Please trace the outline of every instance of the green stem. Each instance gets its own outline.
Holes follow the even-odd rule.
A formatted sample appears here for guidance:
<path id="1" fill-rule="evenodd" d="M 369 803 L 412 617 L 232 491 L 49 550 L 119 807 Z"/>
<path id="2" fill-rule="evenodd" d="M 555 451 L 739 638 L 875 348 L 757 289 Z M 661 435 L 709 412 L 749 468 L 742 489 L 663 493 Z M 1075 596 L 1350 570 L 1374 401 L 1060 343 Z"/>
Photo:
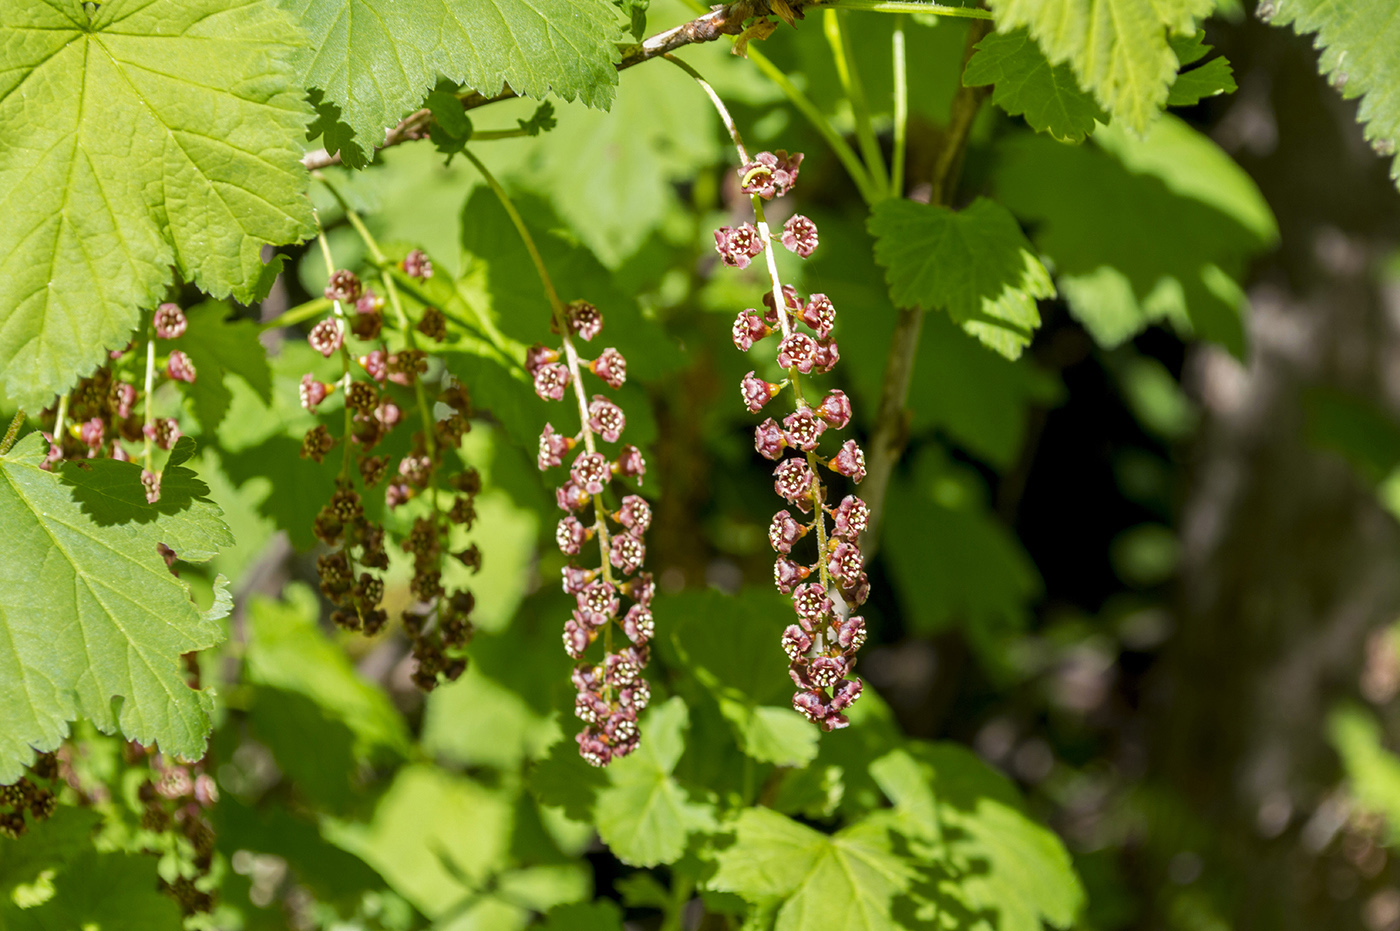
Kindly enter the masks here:
<path id="1" fill-rule="evenodd" d="M 587 453 L 596 453 L 596 443 L 589 420 L 587 399 L 581 374 L 579 356 L 571 338 L 567 315 L 532 235 L 505 189 L 479 158 L 467 148 L 462 154 L 471 161 L 503 206 L 521 238 L 540 278 L 551 308 L 557 329 L 560 333 L 567 366 L 578 405 L 583 440 Z M 599 544 L 601 558 L 600 565 L 601 579 L 610 585 L 614 584 L 610 560 L 610 536 L 607 524 L 607 513 L 602 494 L 592 495 L 595 520 L 594 531 Z M 604 653 L 612 653 L 612 630 L 615 619 L 604 627 Z M 610 687 L 605 690 L 605 699 L 612 700 Z"/>
<path id="2" fill-rule="evenodd" d="M 349 334 L 348 320 L 340 302 L 337 298 L 331 302 L 337 325 L 342 328 L 342 335 L 340 353 L 342 364 L 341 390 L 345 394 L 342 461 L 339 479 L 344 482 L 349 480 L 351 457 L 351 440 L 353 428 L 353 411 L 349 403 L 350 367 L 349 351 L 345 344 Z M 327 269 L 328 279 L 335 274 L 336 268 L 325 232 L 320 223 L 319 214 L 316 218 L 319 232 L 318 240 L 321 252 Z"/>
<path id="3" fill-rule="evenodd" d="M 667 905 L 659 931 L 680 931 L 683 926 L 684 910 L 694 893 L 694 882 L 687 876 L 676 874 L 673 878 L 673 883 L 670 899 Z"/>
<path id="4" fill-rule="evenodd" d="M 917 13 L 962 18 L 992 20 L 992 12 L 979 8 L 946 6 L 941 4 L 917 2 L 913 0 L 833 0 L 820 5 L 825 9 L 852 10 L 867 12 L 906 13 Z"/>
<path id="5" fill-rule="evenodd" d="M 893 147 L 891 177 L 889 192 L 892 197 L 903 197 L 906 156 L 908 111 L 908 97 L 905 36 L 905 15 L 899 14 L 895 16 L 892 44 L 893 74 Z"/>
<path id="6" fill-rule="evenodd" d="M 511 130 L 489 130 L 472 132 L 470 138 L 472 142 L 487 141 L 525 137 L 531 135 L 530 131 L 518 128 Z"/>
<path id="7" fill-rule="evenodd" d="M 872 205 L 882 199 L 865 166 L 855 152 L 834 128 L 813 102 L 796 87 L 788 76 L 757 49 L 750 45 L 747 50 L 747 57 L 767 77 L 776 84 L 793 105 L 811 124 L 823 138 L 846 170 L 867 205 Z"/>
<path id="8" fill-rule="evenodd" d="M 845 10 L 827 9 L 824 13 L 824 31 L 832 52 L 839 80 L 852 109 L 857 140 L 874 186 L 885 196 L 889 187 L 889 179 L 882 151 L 873 130 L 868 102 L 854 56 L 849 34 L 844 27 Z"/>
<path id="9" fill-rule="evenodd" d="M 153 324 L 148 327 L 147 355 L 144 387 L 145 391 L 144 404 L 144 431 L 143 464 L 146 471 L 152 471 L 153 460 L 154 434 L 153 396 L 155 375 L 155 336 Z"/>
<path id="10" fill-rule="evenodd" d="M 275 317 L 260 324 L 260 328 L 265 331 L 272 329 L 294 325 L 319 316 L 332 308 L 332 302 L 324 297 L 318 297 L 304 303 L 288 309 Z"/>
<path id="11" fill-rule="evenodd" d="M 741 165 L 749 163 L 749 158 L 739 130 L 727 108 L 717 93 L 698 71 L 682 60 L 667 53 L 664 58 L 682 69 L 696 81 L 709 97 L 730 136 L 739 156 Z"/>
<path id="12" fill-rule="evenodd" d="M 53 433 L 55 444 L 61 448 L 61 437 L 67 418 L 70 398 L 70 394 L 64 394 L 60 399 L 58 409 L 56 413 L 54 431 Z"/>
<path id="13" fill-rule="evenodd" d="M 0 440 L 0 455 L 4 455 L 12 448 L 24 423 L 25 417 L 23 409 L 17 411 L 15 416 L 5 434 L 3 440 Z"/>

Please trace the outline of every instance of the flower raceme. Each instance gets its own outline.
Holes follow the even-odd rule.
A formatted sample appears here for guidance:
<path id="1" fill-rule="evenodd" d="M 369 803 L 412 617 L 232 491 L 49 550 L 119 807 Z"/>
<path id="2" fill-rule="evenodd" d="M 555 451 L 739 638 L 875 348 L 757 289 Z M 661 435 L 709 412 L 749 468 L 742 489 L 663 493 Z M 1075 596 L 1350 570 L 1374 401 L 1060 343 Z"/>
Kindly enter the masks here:
<path id="1" fill-rule="evenodd" d="M 804 301 L 793 287 L 782 284 L 771 254 L 767 263 L 772 289 L 763 296 L 764 310 L 745 309 L 736 318 L 731 332 L 735 347 L 744 352 L 773 336 L 775 361 L 788 375 L 781 383 L 770 383 L 751 370 L 740 382 L 741 401 L 752 414 L 762 412 L 789 386 L 796 400 L 792 410 L 768 417 L 755 429 L 755 450 L 775 463 L 774 491 L 798 512 L 785 508 L 774 514 L 768 538 L 776 554 L 775 585 L 792 599 L 798 622 L 787 627 L 780 640 L 796 687 L 793 708 L 828 731 L 848 725 L 845 710 L 859 697 L 863 682 L 854 676 L 855 654 L 866 639 L 865 621 L 853 612 L 868 596 L 869 586 L 858 541 L 868 519 L 868 507 L 852 493 L 833 506 L 822 469 L 859 483 L 865 476 L 864 454 L 852 438 L 836 444 L 835 452 L 824 458 L 819 452 L 826 438 L 847 428 L 853 414 L 848 396 L 833 388 L 813 407 L 802 390 L 802 377 L 830 372 L 840 358 L 833 334 L 835 307 L 825 294 L 812 294 Z M 762 202 L 788 193 L 795 185 L 803 156 L 780 151 L 760 153 L 740 169 L 741 187 L 752 199 L 756 223 L 716 231 L 716 248 L 725 266 L 744 268 L 775 241 L 804 259 L 810 256 L 820 244 L 816 224 L 802 215 L 792 215 L 777 238 L 770 233 L 763 212 Z M 794 554 L 804 538 L 813 538 L 816 552 L 799 560 Z"/>
<path id="2" fill-rule="evenodd" d="M 446 477 L 446 455 L 470 428 L 470 400 L 463 386 L 450 382 L 435 398 L 449 413 L 436 420 L 420 379 L 427 369 L 425 352 L 416 348 L 410 332 L 402 333 L 403 347 L 392 353 L 384 339 L 384 303 L 348 269 L 332 272 L 325 291 L 336 312 L 312 327 L 307 342 L 328 358 L 340 354 L 343 374 L 336 384 L 319 381 L 311 372 L 304 375 L 299 390 L 302 406 L 313 413 L 337 387 L 344 392 L 345 430 L 338 440 L 322 423 L 308 431 L 301 454 L 319 463 L 341 442 L 345 447 L 334 494 L 315 519 L 314 533 L 330 549 L 317 559 L 322 591 L 335 607 L 331 617 L 338 626 L 373 636 L 388 624 L 381 573 L 389 567 L 386 527 L 368 515 L 362 495 L 383 485 L 384 502 L 391 511 L 421 497 L 429 506 L 396 542 L 414 560 L 410 589 L 413 603 L 401 614 L 417 665 L 412 680 L 424 691 L 459 677 L 467 665 L 462 653 L 474 630 L 469 619 L 475 602 L 470 591 L 444 587 L 443 563 L 449 554 L 471 570 L 480 569 L 480 555 L 476 545 L 452 552 L 452 526 L 470 527 L 476 518 L 475 499 L 482 481 L 472 468 Z M 411 435 L 409 451 L 396 462 L 374 451 L 405 417 L 400 401 L 420 407 L 425 427 Z M 439 312 L 426 307 L 416 330 L 439 341 L 444 335 Z M 431 262 L 420 253 L 410 253 L 403 263 L 406 273 L 423 278 L 431 274 Z M 349 336 L 375 346 L 355 359 L 346 343 Z M 414 401 L 397 397 L 395 385 L 414 390 Z M 408 319 L 400 313 L 400 329 Z"/>
<path id="3" fill-rule="evenodd" d="M 626 377 L 626 360 L 615 348 L 605 348 L 591 361 L 580 359 L 574 338 L 590 343 L 603 329 L 603 317 L 595 306 L 577 300 L 564 308 L 564 326 L 558 349 L 537 345 L 527 351 L 525 364 L 540 397 L 558 402 L 573 390 L 581 420 L 578 434 L 566 436 L 547 423 L 540 437 L 537 463 L 541 471 L 568 466 L 568 471 L 555 493 L 560 508 L 566 512 L 556 528 L 556 544 L 572 560 L 563 570 L 563 591 L 574 596 L 577 604 L 563 630 L 563 648 L 577 664 L 571 677 L 577 692 L 575 711 L 586 727 L 576 736 L 582 758 L 599 767 L 633 752 L 639 744 L 638 715 L 646 706 L 651 692 L 641 673 L 649 658 L 649 642 L 656 631 L 650 607 L 655 589 L 651 574 L 640 571 L 645 559 L 644 535 L 651 521 L 651 508 L 640 495 L 621 493 L 615 508 L 609 503 L 607 491 L 617 479 L 644 476 L 645 463 L 637 447 L 623 443 L 611 457 L 599 451 L 599 443 L 619 444 L 627 424 L 624 411 L 604 395 L 590 392 L 582 380 L 585 369 L 611 388 L 621 387 Z M 598 567 L 585 569 L 575 561 L 595 539 L 598 546 Z M 604 644 L 601 663 L 585 662 L 585 652 L 600 638 Z M 619 630 L 628 645 L 616 648 L 613 629 Z M 622 598 L 630 603 L 624 612 Z"/>

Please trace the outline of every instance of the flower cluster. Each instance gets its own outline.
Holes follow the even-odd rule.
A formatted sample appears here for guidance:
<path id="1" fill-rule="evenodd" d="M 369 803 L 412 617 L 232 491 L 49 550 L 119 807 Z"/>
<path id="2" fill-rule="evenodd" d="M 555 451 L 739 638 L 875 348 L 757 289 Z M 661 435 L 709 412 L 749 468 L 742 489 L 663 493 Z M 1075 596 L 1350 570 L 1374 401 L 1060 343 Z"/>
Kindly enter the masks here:
<path id="1" fill-rule="evenodd" d="M 67 397 L 67 405 L 54 410 L 55 433 L 45 435 L 51 445 L 46 467 L 61 459 L 109 457 L 122 461 L 132 461 L 132 455 L 125 444 L 137 444 L 169 451 L 182 435 L 177 419 L 152 416 L 147 405 L 138 405 L 145 395 L 132 383 L 142 381 L 137 343 L 109 354 L 109 363 L 81 381 Z M 195 364 L 184 351 L 176 348 L 160 354 L 165 341 L 177 340 L 185 333 L 189 323 L 179 305 L 164 302 L 153 312 L 152 322 L 153 344 L 144 359 L 151 369 L 146 380 L 153 390 L 166 382 L 195 383 L 197 376 Z M 149 504 L 160 498 L 161 473 L 151 467 L 149 454 L 143 454 L 142 482 Z"/>
<path id="2" fill-rule="evenodd" d="M 0 808 L 10 809 L 0 813 L 0 836 L 15 839 L 25 834 L 28 828 L 26 813 L 36 821 L 46 820 L 52 815 L 56 807 L 56 796 L 53 789 L 39 785 L 28 777 L 24 777 L 9 785 L 0 786 Z M 58 759 L 54 753 L 40 754 L 30 771 L 36 780 L 52 782 L 58 778 Z"/>
<path id="3" fill-rule="evenodd" d="M 383 485 L 384 505 L 392 511 L 419 497 L 429 505 L 397 543 L 413 560 L 412 603 L 401 617 L 418 666 L 412 678 L 421 689 L 432 690 L 443 677 L 454 681 L 467 666 L 461 654 L 472 634 L 473 596 L 469 591 L 444 587 L 443 565 L 448 555 L 476 571 L 482 558 L 474 545 L 452 553 L 452 526 L 471 527 L 475 520 L 475 499 L 482 483 L 474 469 L 445 478 L 446 455 L 470 428 L 470 398 L 461 384 L 451 383 L 435 398 L 449 413 L 436 419 L 422 379 L 428 368 L 426 353 L 414 347 L 412 334 L 404 333 L 404 347 L 392 353 L 385 341 L 384 299 L 364 286 L 353 272 L 341 269 L 332 273 L 325 292 L 336 313 L 312 326 L 307 342 L 325 357 L 341 356 L 343 377 L 336 383 L 321 382 L 311 373 L 304 374 L 300 387 L 301 404 L 312 413 L 338 388 L 344 391 L 345 428 L 339 441 L 323 423 L 307 431 L 301 455 L 320 463 L 341 442 L 345 443 L 335 492 L 315 518 L 314 533 L 330 550 L 317 558 L 322 592 L 335 607 L 331 617 L 338 626 L 373 636 L 387 626 L 382 573 L 389 565 L 385 525 L 367 514 L 364 495 Z M 403 405 L 417 404 L 426 428 L 411 435 L 408 452 L 397 460 L 374 451 L 405 417 L 397 392 L 411 388 L 414 400 L 402 399 Z M 446 334 L 441 312 L 427 307 L 416 329 L 439 340 Z M 411 275 L 431 276 L 431 263 L 420 253 L 410 253 Z M 346 334 L 372 346 L 352 365 Z"/>
<path id="4" fill-rule="evenodd" d="M 772 290 L 764 295 L 764 311 L 744 310 L 735 320 L 731 335 L 738 350 L 745 351 L 771 336 L 776 336 L 775 359 L 788 376 L 779 383 L 770 383 L 751 370 L 739 385 L 744 406 L 753 414 L 762 411 L 787 387 L 792 387 L 796 402 L 790 414 L 768 417 L 755 429 L 755 451 L 776 463 L 774 489 L 795 510 L 779 509 L 770 525 L 769 540 L 776 553 L 775 582 L 780 591 L 791 596 L 798 623 L 786 627 L 781 643 L 790 660 L 789 673 L 798 690 L 793 699 L 794 708 L 827 731 L 848 725 L 844 711 L 859 697 L 863 683 L 853 675 L 855 655 L 866 638 L 865 621 L 853 612 L 868 597 L 869 587 L 858 542 L 869 515 L 866 505 L 853 494 L 831 506 L 822 468 L 858 484 L 865 476 L 864 454 L 852 438 L 839 442 L 829 456 L 819 454 L 825 437 L 846 429 L 852 417 L 850 400 L 840 389 L 832 389 L 814 406 L 803 392 L 802 376 L 828 373 L 840 358 L 833 332 L 836 311 L 826 294 L 812 294 L 804 301 L 793 287 L 782 285 L 771 251 L 767 261 Z M 780 151 L 760 154 L 740 169 L 741 188 L 751 196 L 756 224 L 716 232 L 717 251 L 725 265 L 743 268 L 774 241 L 805 259 L 818 247 L 818 231 L 812 220 L 796 214 L 788 220 L 779 238 L 769 233 L 762 204 L 793 189 L 803 156 Z M 816 543 L 815 558 L 798 556 L 794 548 L 809 535 Z"/>
<path id="5" fill-rule="evenodd" d="M 572 559 L 563 571 L 563 590 L 576 598 L 576 607 L 563 629 L 564 650 L 578 663 L 571 677 L 577 690 L 576 713 L 586 726 L 577 737 L 580 753 L 591 765 L 602 766 L 635 750 L 639 740 L 637 717 L 649 701 L 649 687 L 642 675 L 654 630 L 651 604 L 655 587 L 650 573 L 639 571 L 645 559 L 644 535 L 652 519 L 649 504 L 637 494 L 621 494 L 614 508 L 604 494 L 615 478 L 634 477 L 640 481 L 646 466 L 637 447 L 623 444 L 612 457 L 599 451 L 599 443 L 619 444 L 626 422 L 624 412 L 604 395 L 587 392 L 581 372 L 585 368 L 611 388 L 621 387 L 626 377 L 626 361 L 616 349 L 605 348 L 591 361 L 580 359 L 573 338 L 591 342 L 602 330 L 602 316 L 595 306 L 578 300 L 568 305 L 556 327 L 562 337 L 560 350 L 537 345 L 528 350 L 526 365 L 540 397 L 560 401 L 571 388 L 576 396 L 581 424 L 577 435 L 562 435 L 549 423 L 539 438 L 538 467 L 543 471 L 569 463 L 568 474 L 556 491 L 557 504 L 566 514 L 555 529 L 558 546 L 568 557 L 579 557 L 590 541 L 596 540 L 600 556 L 598 568 L 582 568 Z M 601 663 L 584 662 L 585 651 L 598 639 L 604 641 Z M 625 636 L 627 645 L 616 649 L 613 636 L 615 626 Z M 622 598 L 631 603 L 624 612 Z"/>

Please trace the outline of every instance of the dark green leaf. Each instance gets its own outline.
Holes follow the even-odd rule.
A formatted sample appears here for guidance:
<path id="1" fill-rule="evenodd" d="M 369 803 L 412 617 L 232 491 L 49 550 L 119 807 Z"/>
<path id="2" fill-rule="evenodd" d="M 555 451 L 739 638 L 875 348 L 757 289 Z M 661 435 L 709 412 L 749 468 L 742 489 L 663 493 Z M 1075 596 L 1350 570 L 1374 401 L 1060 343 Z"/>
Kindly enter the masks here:
<path id="1" fill-rule="evenodd" d="M 1071 69 L 1063 64 L 1052 66 L 1024 29 L 1004 34 L 992 33 L 978 43 L 976 54 L 969 60 L 963 78 L 965 86 L 994 85 L 993 101 L 1011 115 L 1023 115 L 1030 126 L 1038 132 L 1046 132 L 1060 140 L 1078 143 L 1093 132 L 1096 121 L 1107 122 L 1108 118 L 1089 94 L 1080 88 Z"/>

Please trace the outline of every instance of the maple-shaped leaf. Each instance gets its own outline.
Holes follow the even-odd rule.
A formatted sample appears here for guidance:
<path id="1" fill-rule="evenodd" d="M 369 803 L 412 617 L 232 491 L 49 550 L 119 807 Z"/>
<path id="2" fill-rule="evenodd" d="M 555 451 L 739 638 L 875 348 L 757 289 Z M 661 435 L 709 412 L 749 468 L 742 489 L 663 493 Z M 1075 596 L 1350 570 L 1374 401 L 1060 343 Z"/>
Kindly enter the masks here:
<path id="1" fill-rule="evenodd" d="M 288 17 L 259 0 L 110 0 L 99 5 L 67 0 L 0 4 L 0 215 L 0 361 L 6 393 L 21 406 L 37 411 L 107 358 L 106 349 L 124 347 L 143 309 L 158 303 L 172 278 L 171 267 L 209 293 L 249 301 L 268 283 L 261 256 L 263 246 L 302 240 L 314 230 L 300 159 L 309 110 L 289 60 L 302 39 Z"/>
<path id="2" fill-rule="evenodd" d="M 1000 33 L 1026 26 L 1051 64 L 1068 63 L 1082 86 L 1091 91 L 1115 120 L 1135 132 L 1144 132 L 1165 106 L 1180 64 L 1169 43 L 1169 36 L 1195 34 L 1198 19 L 1212 12 L 1216 0 L 989 0 Z"/>
<path id="3" fill-rule="evenodd" d="M 897 305 L 946 310 L 952 319 L 991 348 L 1012 359 L 1017 358 L 1041 322 L 1035 300 L 1055 296 L 1054 285 L 1011 213 L 991 199 L 979 198 L 962 211 L 905 200 L 887 200 L 876 206 L 867 225 L 876 239 L 875 258 L 885 269 L 891 297 Z"/>
<path id="4" fill-rule="evenodd" d="M 718 870 L 708 884 L 711 889 L 735 893 L 757 906 L 778 902 L 775 931 L 800 931 L 816 927 L 832 931 L 874 931 L 899 927 L 890 912 L 893 895 L 908 888 L 913 872 L 907 863 L 892 852 L 887 827 L 875 820 L 859 820 L 830 836 L 763 807 L 743 810 L 735 824 L 736 842 L 716 854 Z"/>
<path id="5" fill-rule="evenodd" d="M 1316 33 L 1315 44 L 1321 51 L 1319 69 L 1346 99 L 1362 97 L 1357 120 L 1365 124 L 1364 135 L 1379 155 L 1394 156 L 1400 139 L 1400 20 L 1393 0 L 1291 0 L 1285 3 L 1270 0 L 1259 5 L 1260 14 L 1278 12 L 1271 21 L 1280 25 L 1291 25 L 1299 34 Z M 1400 186 L 1400 156 L 1392 162 L 1391 176 Z"/>
<path id="6" fill-rule="evenodd" d="M 354 131 L 360 151 L 383 141 L 384 132 L 408 112 L 420 106 L 440 75 L 490 96 L 507 85 L 519 95 L 540 98 L 551 92 L 569 101 L 578 99 L 590 106 L 605 108 L 611 103 L 617 81 L 619 20 L 608 0 L 280 0 L 305 29 L 311 45 L 297 59 L 307 87 L 322 91 L 322 106 L 338 108 L 336 118 Z M 347 148 L 343 135 L 334 141 Z"/>
<path id="7" fill-rule="evenodd" d="M 137 464 L 107 459 L 63 464 L 57 474 L 40 469 L 47 448 L 37 433 L 28 435 L 0 460 L 0 637 L 0 784 L 13 782 L 38 751 L 53 750 L 68 733 L 68 723 L 79 716 L 178 758 L 193 759 L 202 755 L 210 725 L 211 693 L 189 687 L 180 656 L 211 647 L 223 637 L 219 619 L 230 604 L 225 600 L 202 614 L 190 599 L 189 588 L 170 572 L 156 545 L 165 543 L 185 561 L 204 562 L 233 541 L 217 507 L 205 497 L 208 488 L 183 464 L 195 447 L 188 438 L 177 444 L 164 473 L 160 502 L 146 503 Z"/>
<path id="8" fill-rule="evenodd" d="M 714 805 L 692 801 L 686 788 L 676 781 L 672 774 L 685 748 L 684 733 L 690 722 L 686 705 L 678 696 L 650 708 L 640 722 L 642 738 L 640 748 L 629 756 L 613 762 L 606 771 L 612 784 L 598 792 L 594 813 L 599 836 L 623 863 L 648 867 L 677 860 L 683 854 L 689 833 L 715 828 Z"/>
<path id="9" fill-rule="evenodd" d="M 977 51 L 969 61 L 963 76 L 964 86 L 994 85 L 993 101 L 1010 115 L 1023 115 L 1029 125 L 1038 132 L 1045 132 L 1059 140 L 1077 143 L 1093 132 L 1096 122 L 1106 122 L 1108 118 L 1089 93 L 1080 88 L 1072 70 L 1065 64 L 1052 65 L 1023 28 L 1009 33 L 988 35 L 976 45 Z"/>
<path id="10" fill-rule="evenodd" d="M 1168 100 L 1169 106 L 1193 106 L 1205 98 L 1233 92 L 1237 90 L 1232 66 L 1222 54 L 1198 64 L 1214 47 L 1204 43 L 1205 31 L 1200 29 L 1195 35 L 1174 37 L 1171 41 L 1172 47 L 1183 69 L 1171 87 Z"/>

